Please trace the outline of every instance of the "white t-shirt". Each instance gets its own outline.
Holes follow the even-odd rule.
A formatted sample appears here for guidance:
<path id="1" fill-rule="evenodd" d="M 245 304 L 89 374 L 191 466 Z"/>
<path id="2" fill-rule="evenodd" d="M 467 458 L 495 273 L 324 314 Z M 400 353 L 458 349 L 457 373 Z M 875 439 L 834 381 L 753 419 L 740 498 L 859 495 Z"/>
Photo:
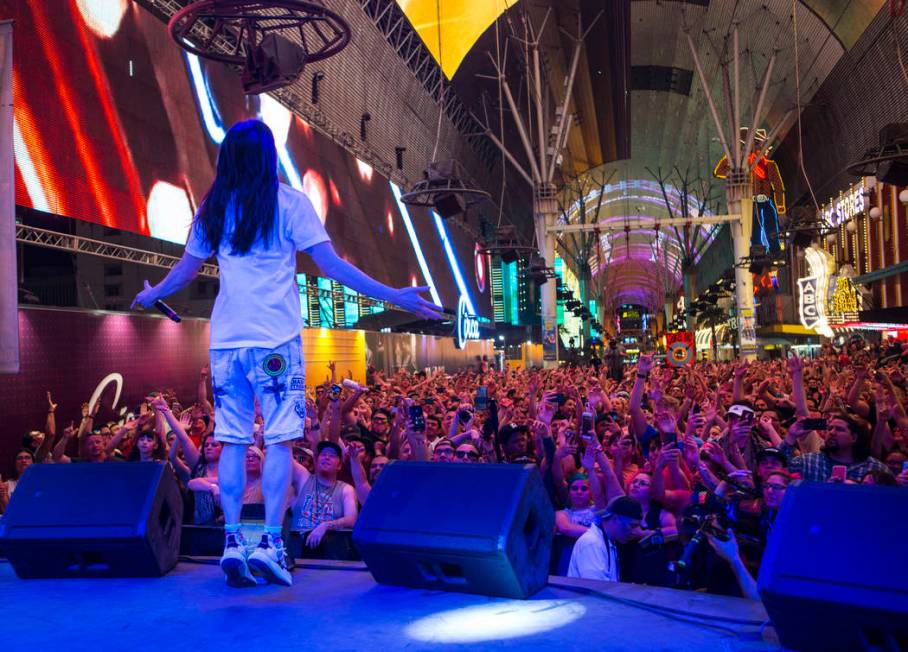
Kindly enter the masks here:
<path id="1" fill-rule="evenodd" d="M 277 214 L 270 246 L 267 250 L 262 241 L 256 242 L 246 255 L 231 255 L 230 241 L 235 213 L 233 203 L 228 206 L 223 237 L 217 255 L 220 274 L 220 289 L 212 311 L 210 349 L 227 349 L 253 347 L 274 348 L 298 336 L 301 328 L 300 301 L 296 278 L 296 253 L 330 239 L 307 196 L 285 184 L 279 184 Z M 206 259 L 214 253 L 204 240 L 201 230 L 194 221 L 185 249 L 195 257 Z"/>
<path id="2" fill-rule="evenodd" d="M 575 541 L 569 565 L 568 577 L 589 579 L 619 582 L 618 561 L 617 550 L 612 542 L 606 540 L 600 526 L 594 524 L 582 535 Z"/>

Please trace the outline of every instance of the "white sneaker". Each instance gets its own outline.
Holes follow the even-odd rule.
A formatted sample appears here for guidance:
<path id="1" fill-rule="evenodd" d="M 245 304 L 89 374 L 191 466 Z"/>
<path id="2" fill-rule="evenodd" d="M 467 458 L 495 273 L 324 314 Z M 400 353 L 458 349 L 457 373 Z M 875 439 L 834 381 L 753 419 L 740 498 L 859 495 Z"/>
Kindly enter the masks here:
<path id="1" fill-rule="evenodd" d="M 227 585 L 236 588 L 242 588 L 256 586 L 256 581 L 248 568 L 245 543 L 240 534 L 228 534 L 225 539 L 225 549 L 220 561 L 220 566 L 224 573 Z"/>
<path id="2" fill-rule="evenodd" d="M 285 552 L 282 544 L 276 546 L 273 539 L 268 535 L 264 533 L 260 543 L 249 556 L 248 561 L 249 566 L 264 577 L 270 582 L 288 586 L 292 586 L 292 578 L 286 564 Z"/>

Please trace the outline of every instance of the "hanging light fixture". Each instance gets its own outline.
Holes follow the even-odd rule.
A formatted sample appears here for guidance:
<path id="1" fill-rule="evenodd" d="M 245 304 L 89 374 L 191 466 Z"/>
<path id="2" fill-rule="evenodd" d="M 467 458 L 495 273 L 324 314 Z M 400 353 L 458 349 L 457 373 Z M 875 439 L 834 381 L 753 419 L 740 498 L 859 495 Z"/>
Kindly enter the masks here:
<path id="1" fill-rule="evenodd" d="M 433 208 L 444 220 L 465 213 L 469 207 L 491 198 L 490 194 L 478 188 L 458 160 L 438 160 L 437 155 L 440 141 L 442 121 L 448 88 L 444 84 L 444 72 L 440 69 L 439 100 L 439 112 L 432 158 L 424 172 L 423 179 L 415 184 L 409 191 L 400 197 L 405 204 Z M 436 9 L 438 37 L 438 56 L 439 68 L 442 68 L 442 53 L 440 3 L 436 3 Z"/>

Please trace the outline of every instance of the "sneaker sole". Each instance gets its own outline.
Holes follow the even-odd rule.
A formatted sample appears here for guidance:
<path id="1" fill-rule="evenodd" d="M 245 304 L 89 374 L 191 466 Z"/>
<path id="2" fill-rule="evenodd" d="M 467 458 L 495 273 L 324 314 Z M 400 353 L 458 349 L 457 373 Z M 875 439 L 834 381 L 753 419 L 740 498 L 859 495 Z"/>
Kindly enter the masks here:
<path id="1" fill-rule="evenodd" d="M 268 561 L 255 558 L 250 558 L 248 563 L 251 568 L 261 574 L 268 582 L 290 587 L 293 583 L 289 575 L 289 571 L 283 571 L 287 573 L 287 577 L 284 577 L 276 571 Z"/>
<path id="2" fill-rule="evenodd" d="M 221 561 L 220 566 L 225 575 L 227 585 L 233 588 L 247 588 L 256 586 L 256 582 L 249 572 L 247 565 L 240 559 L 230 558 Z"/>

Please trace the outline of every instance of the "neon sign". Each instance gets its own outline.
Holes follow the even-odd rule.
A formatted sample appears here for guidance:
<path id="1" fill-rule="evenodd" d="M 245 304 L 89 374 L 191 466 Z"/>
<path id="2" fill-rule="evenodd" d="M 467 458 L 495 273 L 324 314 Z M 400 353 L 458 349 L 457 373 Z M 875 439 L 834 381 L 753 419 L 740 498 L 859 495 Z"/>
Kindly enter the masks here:
<path id="1" fill-rule="evenodd" d="M 828 224 L 835 227 L 863 213 L 866 208 L 866 199 L 864 193 L 863 183 L 858 185 L 852 186 L 845 192 L 840 194 L 840 198 L 821 207 L 821 218 Z"/>
<path id="2" fill-rule="evenodd" d="M 860 302 L 857 290 L 849 277 L 842 277 L 841 275 L 836 284 L 830 303 L 830 308 L 831 316 L 836 318 L 836 321 L 843 322 L 857 321 L 860 308 Z"/>
<path id="3" fill-rule="evenodd" d="M 797 283 L 799 290 L 799 314 L 801 323 L 805 328 L 813 330 L 822 336 L 829 337 L 833 336 L 826 313 L 826 306 L 829 280 L 828 255 L 825 251 L 814 247 L 810 247 L 805 250 L 805 256 L 809 269 L 809 276 L 798 279 Z"/>
<path id="4" fill-rule="evenodd" d="M 455 325 L 455 345 L 457 349 L 463 349 L 467 340 L 475 340 L 479 339 L 479 321 L 476 315 L 470 314 L 466 298 L 462 294 L 458 303 Z"/>

